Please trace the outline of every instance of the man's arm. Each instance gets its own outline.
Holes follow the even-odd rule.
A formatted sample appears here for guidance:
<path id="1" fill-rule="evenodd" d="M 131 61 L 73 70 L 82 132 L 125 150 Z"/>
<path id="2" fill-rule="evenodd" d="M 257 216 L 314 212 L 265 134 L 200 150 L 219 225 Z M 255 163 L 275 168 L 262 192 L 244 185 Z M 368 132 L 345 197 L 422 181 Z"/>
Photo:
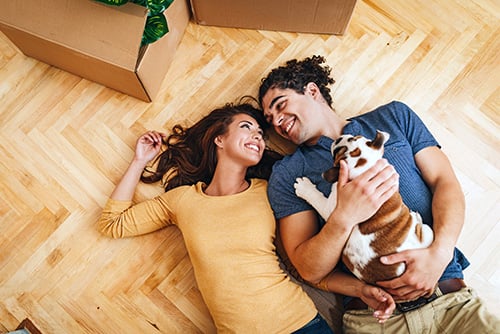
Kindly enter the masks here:
<path id="1" fill-rule="evenodd" d="M 319 230 L 319 225 L 315 211 L 311 210 L 297 213 L 283 218 L 279 220 L 280 236 L 286 252 L 292 263 L 302 277 L 311 283 L 316 284 L 324 277 L 331 272 L 339 261 L 341 253 L 354 225 L 365 220 L 374 214 L 378 209 L 398 188 L 398 176 L 393 167 L 383 159 L 374 166 L 352 181 L 348 181 L 348 172 L 344 161 L 341 162 L 337 190 L 337 205 L 321 230 Z"/>
<path id="2" fill-rule="evenodd" d="M 332 270 L 338 262 L 343 247 L 350 233 L 351 229 L 343 226 L 332 219 L 319 231 L 319 224 L 316 212 L 312 210 L 300 212 L 283 218 L 279 220 L 280 232 L 280 236 L 285 250 L 293 265 L 297 270 L 302 278 L 311 283 L 316 284 Z"/>
<path id="3" fill-rule="evenodd" d="M 453 257 L 455 245 L 463 226 L 465 217 L 465 199 L 458 180 L 446 155 L 438 147 L 429 147 L 422 150 L 415 155 L 416 164 L 420 170 L 425 181 L 433 193 L 432 206 L 434 241 L 428 249 L 406 251 L 388 256 L 384 259 L 386 264 L 401 262 L 406 262 L 407 268 L 404 274 L 400 277 L 390 281 L 380 282 L 380 285 L 384 287 L 397 298 L 410 299 L 431 293 L 446 267 Z"/>

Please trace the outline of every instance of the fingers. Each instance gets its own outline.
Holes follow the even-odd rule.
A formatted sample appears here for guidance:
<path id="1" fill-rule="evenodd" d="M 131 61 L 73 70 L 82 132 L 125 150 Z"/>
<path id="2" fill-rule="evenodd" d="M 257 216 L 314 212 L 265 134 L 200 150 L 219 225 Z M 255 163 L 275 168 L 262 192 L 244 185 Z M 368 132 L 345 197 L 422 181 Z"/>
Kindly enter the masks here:
<path id="1" fill-rule="evenodd" d="M 400 179 L 395 169 L 392 165 L 388 163 L 386 159 L 380 159 L 375 165 L 369 169 L 363 174 L 366 179 L 371 180 L 379 185 L 387 181 L 392 181 L 391 184 L 396 183 Z"/>
<path id="2" fill-rule="evenodd" d="M 381 158 L 375 165 L 353 180 L 361 185 L 364 185 L 364 190 L 365 194 L 370 195 L 380 203 L 387 201 L 399 188 L 399 176 L 398 174 L 392 165 L 388 164 L 387 160 Z"/>
<path id="3" fill-rule="evenodd" d="M 432 294 L 425 290 L 419 290 L 417 291 L 413 290 L 406 294 L 402 294 L 402 295 L 397 297 L 398 300 L 402 301 L 406 301 L 418 299 L 418 298 L 423 297 L 429 296 Z"/>
<path id="4" fill-rule="evenodd" d="M 159 152 L 161 150 L 163 139 L 165 136 L 164 134 L 156 131 L 148 131 L 139 137 L 136 143 L 135 154 L 134 159 L 136 160 L 148 162 L 152 160 Z"/>
<path id="5" fill-rule="evenodd" d="M 382 324 L 383 323 L 391 317 L 393 311 L 389 312 L 383 312 L 375 311 L 373 315 L 376 319 L 377 317 L 377 321 Z"/>
<path id="6" fill-rule="evenodd" d="M 395 300 L 402 301 L 413 300 L 423 296 L 429 295 L 432 291 L 423 287 L 413 284 L 407 281 L 400 277 L 399 277 L 392 280 L 388 281 L 377 282 L 377 286 L 378 285 L 385 289 L 388 293 L 392 295 Z"/>
<path id="7" fill-rule="evenodd" d="M 379 302 L 379 305 L 375 311 L 374 310 L 373 316 L 377 319 L 379 323 L 382 323 L 389 319 L 395 309 L 395 303 L 391 295 L 385 291 L 381 289 L 377 289 L 377 290 L 374 296 Z"/>
<path id="8" fill-rule="evenodd" d="M 374 166 L 376 174 L 372 179 L 377 189 L 381 194 L 388 193 L 392 194 L 399 186 L 399 176 L 394 167 L 388 163 L 385 159 L 382 159 Z"/>
<path id="9" fill-rule="evenodd" d="M 381 263 L 386 264 L 384 265 L 389 265 L 402 262 L 406 262 L 407 261 L 407 257 L 404 255 L 407 253 L 401 252 L 399 253 L 395 253 L 390 255 L 382 256 L 380 259 Z"/>
<path id="10" fill-rule="evenodd" d="M 143 139 L 150 143 L 159 144 L 161 144 L 163 139 L 165 136 L 164 134 L 156 131 L 149 131 L 147 132 L 141 136 L 141 139 Z"/>
<path id="11" fill-rule="evenodd" d="M 348 169 L 347 164 L 344 159 L 340 161 L 340 166 L 338 180 L 338 186 L 342 187 L 343 186 L 348 182 L 348 176 L 349 172 Z"/>

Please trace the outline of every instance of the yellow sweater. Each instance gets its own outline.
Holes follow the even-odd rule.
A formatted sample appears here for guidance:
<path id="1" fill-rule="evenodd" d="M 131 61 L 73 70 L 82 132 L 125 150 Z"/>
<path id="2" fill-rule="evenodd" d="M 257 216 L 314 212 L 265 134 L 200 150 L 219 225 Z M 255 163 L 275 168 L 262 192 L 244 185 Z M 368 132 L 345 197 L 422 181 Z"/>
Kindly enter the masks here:
<path id="1" fill-rule="evenodd" d="M 275 237 L 275 220 L 266 195 L 267 181 L 253 179 L 249 188 L 241 193 L 228 196 L 208 196 L 202 192 L 202 182 L 192 186 L 182 186 L 169 191 L 155 198 L 132 206 L 132 202 L 108 200 L 98 224 L 98 228 L 103 234 L 116 238 L 134 236 L 152 232 L 172 224 L 177 225 L 181 230 L 193 267 L 198 286 L 217 327 L 219 333 L 289 333 L 300 328 L 313 319 L 317 312 L 313 303 L 300 286 L 290 281 L 289 277 L 280 269 L 273 242 Z"/>

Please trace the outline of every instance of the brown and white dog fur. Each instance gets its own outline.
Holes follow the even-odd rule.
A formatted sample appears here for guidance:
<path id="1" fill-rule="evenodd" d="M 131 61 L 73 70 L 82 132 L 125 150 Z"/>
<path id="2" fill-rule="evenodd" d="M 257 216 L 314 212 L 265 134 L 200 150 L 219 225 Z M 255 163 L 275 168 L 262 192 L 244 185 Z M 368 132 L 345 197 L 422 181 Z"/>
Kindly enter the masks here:
<path id="1" fill-rule="evenodd" d="M 428 225 L 423 224 L 419 214 L 410 210 L 403 202 L 399 192 L 396 192 L 371 218 L 355 226 L 343 250 L 342 259 L 348 268 L 360 279 L 371 284 L 400 276 L 405 270 L 405 264 L 384 265 L 380 261 L 380 257 L 405 250 L 429 247 L 433 240 L 433 232 Z M 370 141 L 362 136 L 343 135 L 332 144 L 331 151 L 334 158 L 334 167 L 325 172 L 322 176 L 329 182 L 333 182 L 330 195 L 327 199 L 308 178 L 297 178 L 295 185 L 296 194 L 310 203 L 326 221 L 336 205 L 337 180 L 340 160 L 344 159 L 347 163 L 349 172 L 349 179 L 353 179 L 374 165 L 383 156 L 384 146 L 390 135 L 381 131 L 377 131 L 376 139 Z"/>

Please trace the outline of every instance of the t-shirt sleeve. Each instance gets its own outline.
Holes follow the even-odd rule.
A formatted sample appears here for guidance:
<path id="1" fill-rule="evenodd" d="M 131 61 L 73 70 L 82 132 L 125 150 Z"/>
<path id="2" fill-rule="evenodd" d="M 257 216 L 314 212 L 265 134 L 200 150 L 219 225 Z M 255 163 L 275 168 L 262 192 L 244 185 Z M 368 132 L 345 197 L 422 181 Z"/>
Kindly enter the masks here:
<path id="1" fill-rule="evenodd" d="M 438 142 L 421 119 L 410 107 L 403 103 L 395 101 L 391 103 L 391 114 L 394 119 L 394 121 L 398 123 L 402 131 L 409 143 L 412 149 L 414 155 L 424 148 L 432 146 L 440 147 Z"/>
<path id="2" fill-rule="evenodd" d="M 296 213 L 313 209 L 306 201 L 296 196 L 295 191 L 294 184 L 297 177 L 302 174 L 298 171 L 293 169 L 293 164 L 285 165 L 280 161 L 275 164 L 273 171 L 268 184 L 268 195 L 276 220 Z"/>
<path id="3" fill-rule="evenodd" d="M 122 238 L 135 236 L 150 233 L 172 224 L 172 216 L 173 218 L 172 207 L 173 203 L 169 199 L 176 198 L 167 192 L 157 197 L 133 205 L 132 201 L 120 201 L 109 199 L 105 205 L 97 224 L 97 230 L 107 236 L 114 238 Z"/>

